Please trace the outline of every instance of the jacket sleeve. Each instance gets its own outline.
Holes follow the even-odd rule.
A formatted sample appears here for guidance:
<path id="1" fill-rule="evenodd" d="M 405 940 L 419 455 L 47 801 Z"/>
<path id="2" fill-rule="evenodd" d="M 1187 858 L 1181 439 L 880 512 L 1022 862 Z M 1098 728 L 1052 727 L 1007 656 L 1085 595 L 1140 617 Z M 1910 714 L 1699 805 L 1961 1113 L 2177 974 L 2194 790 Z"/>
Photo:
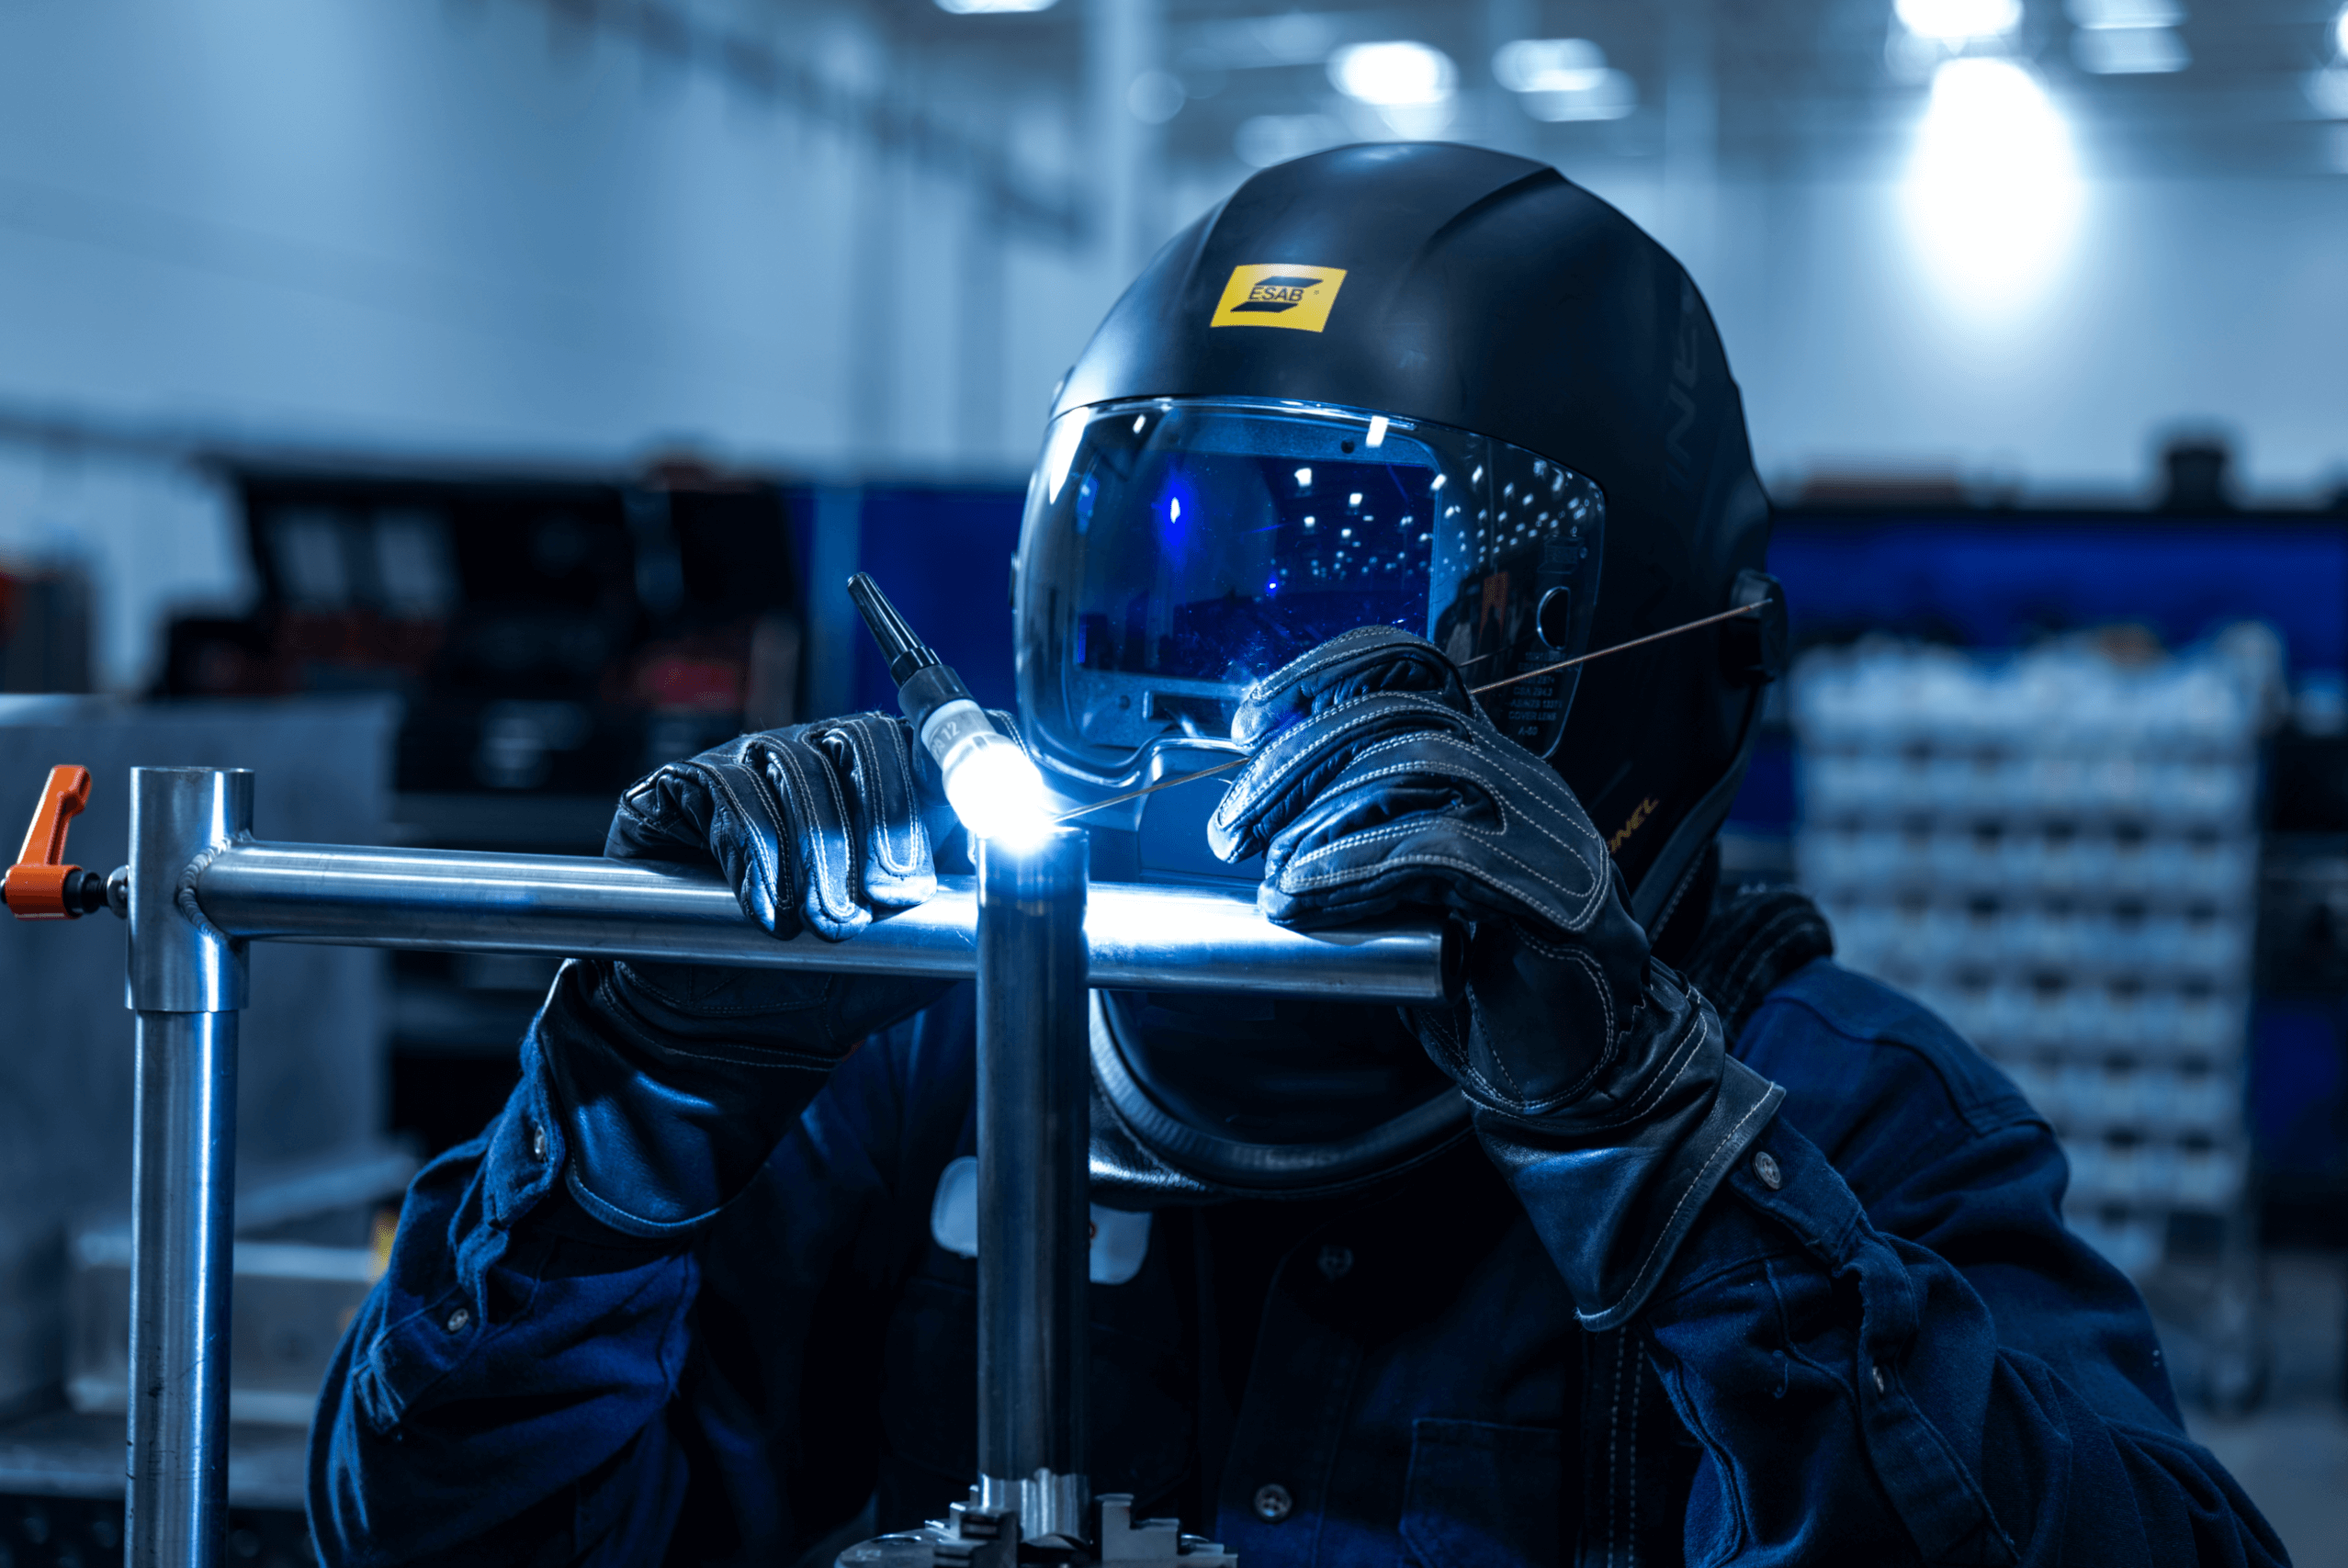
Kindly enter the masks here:
<path id="1" fill-rule="evenodd" d="M 518 1089 L 483 1135 L 433 1160 L 411 1185 L 386 1270 L 344 1337 L 322 1392 L 309 1446 L 309 1501 L 313 1538 L 322 1561 L 335 1564 L 658 1562 L 684 1490 L 684 1462 L 663 1421 L 684 1364 L 699 1268 L 690 1246 L 640 1241 L 593 1224 L 570 1202 L 559 1181 L 564 1152 L 533 1032 Z"/>
<path id="2" fill-rule="evenodd" d="M 699 1320 L 710 1269 L 755 1267 L 763 1303 L 764 1344 L 787 1359 L 784 1338 L 816 1331 L 816 1302 L 841 1295 L 843 1270 L 859 1303 L 888 1290 L 887 1268 L 852 1260 L 874 1251 L 898 1154 L 906 1025 L 841 1067 L 751 1188 L 698 1235 L 646 1240 L 606 1228 L 576 1205 L 560 1179 L 565 1152 L 535 1030 L 524 1044 L 522 1082 L 484 1134 L 431 1162 L 411 1186 L 386 1270 L 345 1334 L 327 1379 L 310 1441 L 308 1487 L 312 1539 L 327 1564 L 657 1563 L 690 1536 L 794 1529 L 790 1519 L 702 1518 L 728 1485 L 712 1465 L 759 1471 L 762 1498 L 787 1494 L 789 1476 L 763 1473 L 796 1450 L 796 1420 L 767 1420 L 766 1447 L 745 1444 L 695 1395 L 706 1353 Z M 694 1528 L 679 1528 L 691 1487 Z"/>
<path id="3" fill-rule="evenodd" d="M 2150 1319 L 2131 1284 L 2061 1224 L 2067 1169 L 2050 1131 L 2005 1079 L 1936 1018 L 1884 988 L 1821 963 L 1772 999 L 1739 1043 L 1739 1055 L 1789 1088 L 1784 1106 L 1708 1205 L 1648 1307 L 1641 1329 L 1676 1413 L 1704 1450 L 1686 1524 L 1689 1561 L 1772 1562 L 2278 1563 L 2281 1544 L 2231 1477 L 2184 1432 Z"/>

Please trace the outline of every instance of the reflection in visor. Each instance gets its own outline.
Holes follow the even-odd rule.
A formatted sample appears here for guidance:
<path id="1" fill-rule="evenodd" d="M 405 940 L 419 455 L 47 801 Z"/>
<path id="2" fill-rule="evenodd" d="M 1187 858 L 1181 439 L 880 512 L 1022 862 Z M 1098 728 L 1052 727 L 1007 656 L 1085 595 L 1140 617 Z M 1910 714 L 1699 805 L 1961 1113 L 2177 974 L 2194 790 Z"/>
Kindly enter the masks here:
<path id="1" fill-rule="evenodd" d="M 1429 486 L 1440 477 L 1431 468 L 1323 462 L 1308 465 L 1266 457 L 1184 454 L 1154 457 L 1123 485 L 1099 472 L 1084 476 L 1077 498 L 1077 530 L 1089 537 L 1107 477 L 1115 501 L 1146 492 L 1149 528 L 1105 535 L 1088 562 L 1088 583 L 1123 579 L 1137 585 L 1118 602 L 1078 614 L 1076 663 L 1081 669 L 1168 675 L 1243 687 L 1339 632 L 1372 623 L 1423 630 L 1428 604 L 1433 521 Z"/>
<path id="2" fill-rule="evenodd" d="M 1337 634 L 1366 625 L 1391 625 L 1431 638 L 1479 684 L 1579 651 L 1594 604 L 1603 501 L 1587 480 L 1531 454 L 1471 434 L 1349 411 L 1272 404 L 1155 400 L 1071 412 L 1050 433 L 1023 538 L 1021 585 L 1022 701 L 1046 756 L 1106 779 L 1154 741 L 1224 738 L 1244 688 Z M 1575 680 L 1564 671 L 1496 694 L 1495 722 L 1536 752 L 1553 748 Z"/>

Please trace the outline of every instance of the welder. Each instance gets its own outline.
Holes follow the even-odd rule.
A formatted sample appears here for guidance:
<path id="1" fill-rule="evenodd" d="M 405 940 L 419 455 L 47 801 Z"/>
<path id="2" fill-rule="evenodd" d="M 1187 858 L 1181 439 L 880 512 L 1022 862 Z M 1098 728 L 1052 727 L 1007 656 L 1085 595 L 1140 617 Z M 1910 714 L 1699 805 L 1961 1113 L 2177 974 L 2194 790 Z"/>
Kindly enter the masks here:
<path id="1" fill-rule="evenodd" d="M 1724 884 L 1715 845 L 1783 656 L 1783 604 L 1763 570 L 1769 517 L 1716 328 L 1685 272 L 1624 217 L 1541 164 L 1455 145 L 1344 148 L 1263 171 L 1166 247 L 1117 304 L 1061 386 L 1030 491 L 1015 584 L 1020 737 L 1063 810 L 1089 807 L 1095 877 L 1246 888 L 1270 919 L 1307 928 L 1442 911 L 1470 931 L 1462 1000 L 1422 1010 L 1097 992 L 1092 1007 L 1094 1200 L 1123 1251 L 1093 1259 L 1091 1485 L 1214 1537 L 1249 1563 L 2280 1562 L 2277 1540 L 2222 1468 L 2184 1433 L 2142 1302 L 2060 1219 L 2066 1168 L 2049 1128 L 1998 1071 L 1919 1004 L 1833 963 L 1827 926 L 1799 892 Z M 820 1541 L 934 1518 L 975 1480 L 975 1266 L 954 1222 L 956 1162 L 973 1153 L 972 995 L 939 983 L 633 963 L 570 963 L 523 1044 L 521 1084 L 492 1125 L 416 1178 L 385 1274 L 341 1346 L 310 1450 L 312 1529 L 328 1562 L 789 1562 Z M 720 869 L 768 930 L 840 939 L 925 895 L 965 850 L 904 720 L 870 713 L 747 737 L 657 772 L 622 797 L 606 852 Z M 1750 612 L 1577 665 L 1566 661 L 1744 606 Z"/>

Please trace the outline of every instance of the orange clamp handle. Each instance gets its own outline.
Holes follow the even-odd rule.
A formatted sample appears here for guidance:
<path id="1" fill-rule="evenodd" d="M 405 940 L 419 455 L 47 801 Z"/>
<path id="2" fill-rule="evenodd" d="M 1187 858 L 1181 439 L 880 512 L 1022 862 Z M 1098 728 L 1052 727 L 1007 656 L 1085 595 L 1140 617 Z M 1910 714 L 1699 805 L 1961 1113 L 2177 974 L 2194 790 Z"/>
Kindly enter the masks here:
<path id="1" fill-rule="evenodd" d="M 0 878 L 0 899 L 18 919 L 74 919 L 85 911 L 67 897 L 69 877 L 78 883 L 84 875 L 79 867 L 62 863 L 69 823 L 85 807 L 92 783 L 87 767 L 60 764 L 51 770 L 16 863 Z"/>

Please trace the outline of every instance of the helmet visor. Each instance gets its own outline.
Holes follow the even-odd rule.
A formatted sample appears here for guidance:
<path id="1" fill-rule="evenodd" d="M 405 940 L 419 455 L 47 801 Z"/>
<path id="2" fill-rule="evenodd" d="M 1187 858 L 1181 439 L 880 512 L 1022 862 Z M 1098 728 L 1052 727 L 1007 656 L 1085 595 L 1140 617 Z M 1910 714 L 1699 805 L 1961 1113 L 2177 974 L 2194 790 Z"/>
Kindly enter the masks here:
<path id="1" fill-rule="evenodd" d="M 1246 686 L 1337 634 L 1365 625 L 1393 625 L 1429 638 L 1461 667 L 1472 686 L 1500 684 L 1479 698 L 1502 731 L 1541 756 L 1555 748 L 1578 677 L 1575 668 L 1519 677 L 1585 651 L 1602 556 L 1603 495 L 1590 480 L 1528 451 L 1463 431 L 1345 408 L 1259 400 L 1151 399 L 1073 409 L 1053 423 L 1028 498 L 1018 578 L 1019 695 L 1034 739 L 1060 769 L 1105 783 L 1129 779 L 1146 752 L 1169 743 L 1223 742 Z"/>

